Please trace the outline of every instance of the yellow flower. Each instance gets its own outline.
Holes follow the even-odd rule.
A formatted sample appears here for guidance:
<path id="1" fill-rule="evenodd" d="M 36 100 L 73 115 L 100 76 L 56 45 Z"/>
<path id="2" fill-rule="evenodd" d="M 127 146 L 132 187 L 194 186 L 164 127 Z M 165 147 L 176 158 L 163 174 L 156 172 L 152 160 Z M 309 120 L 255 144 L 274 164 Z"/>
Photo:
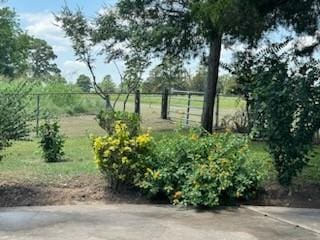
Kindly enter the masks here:
<path id="1" fill-rule="evenodd" d="M 150 135 L 147 133 L 148 134 L 144 134 L 137 137 L 136 140 L 138 146 L 143 147 L 147 145 L 149 142 L 150 144 L 151 139 Z"/>
<path id="2" fill-rule="evenodd" d="M 196 134 L 192 134 L 191 139 L 192 140 L 194 141 L 198 140 L 198 136 Z"/>
<path id="3" fill-rule="evenodd" d="M 95 139 L 94 142 L 94 149 L 97 151 L 101 150 L 103 148 L 104 144 L 103 143 L 103 139 L 100 137 L 99 137 Z"/>

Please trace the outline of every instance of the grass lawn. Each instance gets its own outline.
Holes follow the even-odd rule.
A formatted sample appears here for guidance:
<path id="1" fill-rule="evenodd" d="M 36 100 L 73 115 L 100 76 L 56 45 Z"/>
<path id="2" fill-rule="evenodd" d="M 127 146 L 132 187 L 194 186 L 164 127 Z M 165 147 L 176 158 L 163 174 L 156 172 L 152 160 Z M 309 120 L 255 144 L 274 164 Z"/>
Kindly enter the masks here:
<path id="1" fill-rule="evenodd" d="M 93 156 L 90 145 L 90 139 L 87 137 L 78 137 L 76 138 L 67 138 L 65 145 L 65 157 L 67 159 L 63 162 L 55 163 L 47 163 L 42 159 L 41 152 L 37 140 L 26 142 L 18 142 L 4 152 L 5 156 L 0 163 L 1 174 L 0 175 L 0 181 L 4 180 L 17 182 L 22 181 L 47 184 L 54 183 L 63 183 L 74 177 L 84 175 L 96 175 L 100 173 L 93 161 Z"/>
<path id="2" fill-rule="evenodd" d="M 99 176 L 99 172 L 93 160 L 93 154 L 91 149 L 89 137 L 85 136 L 79 137 L 70 137 L 66 139 L 65 149 L 65 155 L 66 161 L 58 163 L 47 163 L 42 159 L 39 145 L 36 139 L 32 141 L 24 142 L 17 142 L 11 147 L 4 152 L 5 156 L 0 163 L 1 174 L 0 175 L 0 181 L 12 181 L 17 182 L 21 181 L 26 182 L 50 184 L 51 183 L 68 183 L 68 180 L 80 176 Z M 295 181 L 298 183 L 309 183 L 320 182 L 320 147 L 316 147 L 316 153 L 309 165 Z M 274 181 L 276 175 L 269 156 L 266 150 L 266 145 L 263 143 L 257 142 L 253 142 L 249 144 L 253 157 L 257 159 L 265 159 L 266 165 L 260 167 L 266 167 L 270 169 L 269 181 Z M 155 132 L 154 136 L 156 140 L 164 136 L 170 135 L 174 136 L 174 131 Z"/>

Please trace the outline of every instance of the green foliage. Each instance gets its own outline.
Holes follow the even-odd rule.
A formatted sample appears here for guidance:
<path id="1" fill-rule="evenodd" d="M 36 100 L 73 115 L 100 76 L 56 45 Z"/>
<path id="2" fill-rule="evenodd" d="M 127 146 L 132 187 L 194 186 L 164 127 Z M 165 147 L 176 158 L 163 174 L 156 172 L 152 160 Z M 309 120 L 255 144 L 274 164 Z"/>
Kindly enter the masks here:
<path id="1" fill-rule="evenodd" d="M 187 87 L 188 81 L 188 75 L 187 71 L 179 62 L 169 58 L 164 61 L 163 63 L 158 65 L 150 71 L 149 75 L 145 82 L 143 82 L 142 88 L 144 92 L 158 93 L 163 91 L 166 88 L 170 89 L 172 88 L 180 90 L 187 90 L 188 86 Z"/>
<path id="2" fill-rule="evenodd" d="M 59 75 L 61 71 L 55 63 L 51 62 L 57 58 L 57 57 L 54 52 L 52 47 L 45 41 L 40 39 L 30 37 L 29 44 L 30 44 L 29 49 L 29 63 L 31 67 L 30 71 L 35 78 L 40 78 L 44 80 L 42 81 L 47 81 L 49 77 L 55 75 Z"/>
<path id="3" fill-rule="evenodd" d="M 148 133 L 136 136 L 135 135 L 131 135 L 126 124 L 116 120 L 113 133 L 108 135 L 105 137 L 98 137 L 93 140 L 93 147 L 95 155 L 95 160 L 101 171 L 109 178 L 111 186 L 116 189 L 119 184 L 133 185 L 143 175 L 146 170 L 146 158 L 148 158 L 152 139 Z"/>
<path id="4" fill-rule="evenodd" d="M 51 62 L 56 58 L 51 46 L 50 46 L 44 41 L 30 36 L 21 30 L 16 12 L 8 7 L 0 7 L 0 27 L 1 25 L 0 34 L 0 74 L 11 78 L 22 75 L 40 77 L 44 78 L 45 76 L 60 73 L 57 65 Z"/>
<path id="5" fill-rule="evenodd" d="M 99 85 L 102 90 L 103 91 L 107 93 L 114 93 L 116 90 L 116 85 L 113 81 L 110 75 L 106 75 L 102 81 Z"/>
<path id="6" fill-rule="evenodd" d="M 202 58 L 208 67 L 208 74 L 205 95 L 204 109 L 202 119 L 202 127 L 211 133 L 213 120 L 212 113 L 214 106 L 214 99 L 217 93 L 218 74 L 222 43 L 229 45 L 241 42 L 254 46 L 268 32 L 276 29 L 280 26 L 288 29 L 298 34 L 313 34 L 318 30 L 320 2 L 318 0 L 298 1 L 240 0 L 185 1 L 159 0 L 142 1 L 130 0 L 120 0 L 113 9 L 108 9 L 97 18 L 95 39 L 97 43 L 106 42 L 111 43 L 104 49 L 114 57 L 119 55 L 118 46 L 119 41 L 134 50 L 130 54 L 139 54 L 144 59 L 151 58 L 155 56 L 164 61 L 169 57 L 173 57 L 181 62 L 196 56 Z M 207 50 L 209 47 L 209 55 Z"/>
<path id="7" fill-rule="evenodd" d="M 188 85 L 188 89 L 191 91 L 204 92 L 205 90 L 205 82 L 207 78 L 208 73 L 207 70 L 206 66 L 200 64 L 197 70 L 195 75 L 189 80 Z"/>
<path id="8" fill-rule="evenodd" d="M 56 120 L 52 121 L 48 119 L 47 118 L 44 124 L 40 126 L 40 142 L 39 142 L 42 149 L 43 154 L 43 158 L 48 162 L 58 162 L 63 160 L 64 153 L 63 149 L 65 141 L 63 137 L 60 133 L 60 127 L 57 121 Z"/>
<path id="9" fill-rule="evenodd" d="M 83 74 L 81 74 L 77 79 L 76 83 L 79 88 L 84 92 L 90 92 L 90 91 L 92 87 L 91 81 L 89 77 Z"/>
<path id="10" fill-rule="evenodd" d="M 12 84 L 10 86 L 0 89 L 0 144 L 0 151 L 5 148 L 10 146 L 13 140 L 17 140 L 22 139 L 28 135 L 29 131 L 28 125 L 28 121 L 30 118 L 26 111 L 26 107 L 27 101 L 26 95 L 29 90 L 24 83 L 20 83 L 16 85 Z M 1 161 L 1 155 L 0 158 Z"/>
<path id="11" fill-rule="evenodd" d="M 115 130 L 115 124 L 119 121 L 120 121 L 126 125 L 130 134 L 130 136 L 137 136 L 140 130 L 140 117 L 138 114 L 120 111 L 106 111 L 102 110 L 97 114 L 96 119 L 100 127 L 105 130 L 108 134 L 112 134 Z"/>
<path id="12" fill-rule="evenodd" d="M 290 50 L 285 50 L 284 53 L 278 53 L 272 52 L 262 57 L 251 69 L 255 84 L 253 92 L 253 114 L 255 122 L 255 128 L 266 140 L 268 144 L 270 153 L 274 161 L 280 184 L 287 186 L 291 184 L 293 177 L 297 176 L 308 163 L 314 134 L 320 127 L 320 89 L 318 81 L 319 77 L 319 63 L 312 59 L 302 59 L 294 56 Z"/>
<path id="13" fill-rule="evenodd" d="M 156 144 L 151 163 L 143 179 L 139 182 L 139 186 L 152 196 L 163 194 L 169 198 L 174 203 L 187 205 L 212 207 L 217 205 L 230 203 L 232 201 L 241 198 L 246 198 L 252 196 L 257 188 L 259 183 L 266 173 L 262 169 L 259 161 L 251 159 L 246 140 L 242 138 L 229 133 L 204 136 L 199 138 L 197 134 L 187 135 L 176 135 L 175 137 L 165 138 Z"/>

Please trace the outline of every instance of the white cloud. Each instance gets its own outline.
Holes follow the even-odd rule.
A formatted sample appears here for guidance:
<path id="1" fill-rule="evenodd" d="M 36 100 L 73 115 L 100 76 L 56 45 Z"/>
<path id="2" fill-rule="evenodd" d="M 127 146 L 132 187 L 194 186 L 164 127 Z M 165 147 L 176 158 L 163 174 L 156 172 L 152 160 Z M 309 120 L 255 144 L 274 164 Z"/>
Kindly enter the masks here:
<path id="1" fill-rule="evenodd" d="M 65 61 L 63 65 L 64 69 L 68 72 L 73 72 L 86 71 L 87 69 L 86 70 L 86 65 L 84 63 L 77 61 L 72 60 L 68 60 L 66 61 Z"/>
<path id="2" fill-rule="evenodd" d="M 68 51 L 72 51 L 71 47 L 71 43 L 69 39 L 65 37 L 63 30 L 59 27 L 59 23 L 55 19 L 53 13 L 49 12 L 40 12 L 36 13 L 24 13 L 20 14 L 22 20 L 25 26 L 25 30 L 31 35 L 38 38 L 46 40 L 53 48 L 56 54 L 62 53 Z"/>

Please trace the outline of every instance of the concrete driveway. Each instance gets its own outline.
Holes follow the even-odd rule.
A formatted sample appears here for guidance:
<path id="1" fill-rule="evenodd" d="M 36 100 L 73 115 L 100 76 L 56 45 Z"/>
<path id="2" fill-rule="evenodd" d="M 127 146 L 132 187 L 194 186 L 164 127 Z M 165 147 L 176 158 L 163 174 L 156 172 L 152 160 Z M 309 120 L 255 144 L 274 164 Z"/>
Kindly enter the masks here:
<path id="1" fill-rule="evenodd" d="M 257 239 L 276 240 L 296 239 L 307 240 L 320 239 L 320 235 L 311 229 L 306 229 L 272 217 L 264 216 L 260 208 L 258 213 L 255 209 L 239 208 L 229 208 L 221 210 L 207 211 L 186 210 L 179 208 L 168 206 L 140 205 L 85 205 L 41 207 L 6 208 L 0 209 L 0 240 L 30 240 L 49 240 L 53 239 L 74 240 L 109 240 L 113 239 L 124 240 L 145 240 L 159 239 L 178 240 L 201 240 L 206 239 L 229 240 L 253 240 Z"/>

